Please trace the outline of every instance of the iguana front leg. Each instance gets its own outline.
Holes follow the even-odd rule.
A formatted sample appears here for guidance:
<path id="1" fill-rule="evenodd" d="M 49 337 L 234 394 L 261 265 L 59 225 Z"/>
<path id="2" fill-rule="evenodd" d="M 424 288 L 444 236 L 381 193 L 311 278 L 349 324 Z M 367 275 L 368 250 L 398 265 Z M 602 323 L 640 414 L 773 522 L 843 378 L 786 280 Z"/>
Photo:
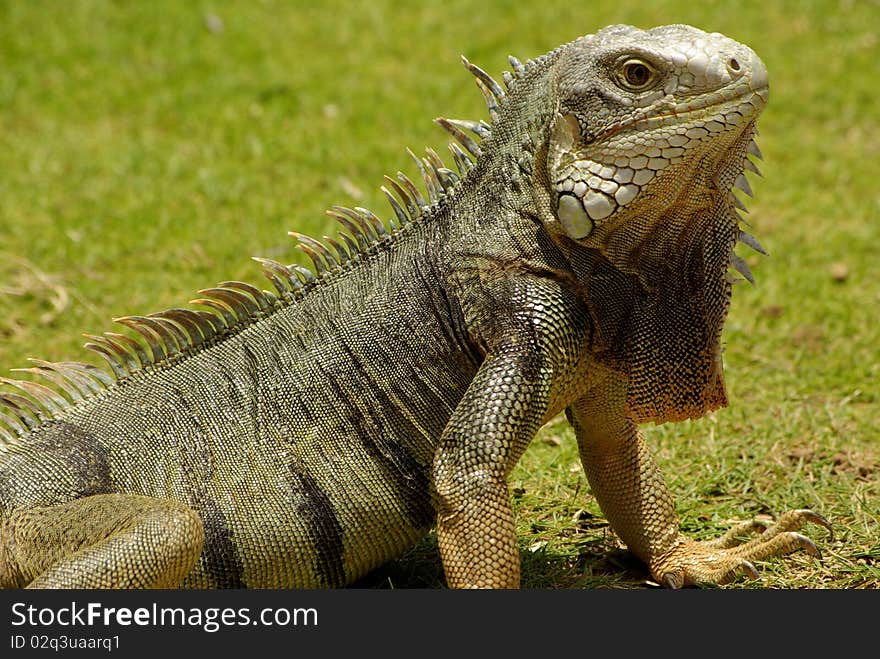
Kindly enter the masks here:
<path id="1" fill-rule="evenodd" d="M 808 521 L 830 528 L 827 520 L 809 510 L 796 510 L 783 514 L 775 524 L 766 529 L 758 523 L 750 522 L 735 528 L 716 540 L 699 542 L 680 534 L 673 499 L 636 425 L 624 415 L 625 381 L 612 376 L 605 379 L 605 383 L 567 409 L 567 415 L 575 430 L 586 475 L 599 504 L 614 530 L 632 552 L 649 566 L 653 578 L 665 586 L 675 588 L 704 583 L 724 583 L 743 573 L 757 579 L 757 572 L 751 562 L 801 549 L 817 557 L 820 552 L 810 539 L 796 532 Z M 744 532 L 762 531 L 759 536 L 742 545 L 736 539 Z"/>
<path id="2" fill-rule="evenodd" d="M 57 505 L 16 511 L 0 528 L 0 586 L 39 588 L 177 588 L 198 559 L 204 542 L 203 523 L 193 510 L 177 502 L 134 495 L 100 494 Z"/>
<path id="3" fill-rule="evenodd" d="M 434 460 L 433 475 L 438 501 L 437 537 L 448 585 L 453 588 L 515 588 L 519 586 L 520 566 L 512 508 L 505 478 L 537 431 L 546 408 L 549 388 L 549 369 L 542 368 L 537 350 L 525 343 L 513 342 L 487 358 L 448 423 Z"/>

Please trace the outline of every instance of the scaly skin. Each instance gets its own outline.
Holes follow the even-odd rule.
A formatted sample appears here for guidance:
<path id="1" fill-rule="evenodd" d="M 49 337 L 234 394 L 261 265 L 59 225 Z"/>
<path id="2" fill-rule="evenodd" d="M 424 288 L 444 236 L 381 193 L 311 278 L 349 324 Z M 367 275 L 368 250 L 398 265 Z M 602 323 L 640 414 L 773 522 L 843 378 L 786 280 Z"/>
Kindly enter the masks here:
<path id="1" fill-rule="evenodd" d="M 91 347 L 106 356 L 115 378 L 82 365 L 37 363 L 36 372 L 55 382 L 56 392 L 18 381 L 0 392 L 0 585 L 14 587 L 313 587 L 346 585 L 409 547 L 435 523 L 446 576 L 451 587 L 507 588 L 519 586 L 519 556 L 506 478 L 540 426 L 564 410 L 576 431 L 582 461 L 594 494 L 617 534 L 665 586 L 726 581 L 741 572 L 755 575 L 751 561 L 800 549 L 819 554 L 812 542 L 795 531 L 806 522 L 828 525 L 812 511 L 793 510 L 749 543 L 735 544 L 739 528 L 713 542 L 694 542 L 680 535 L 672 498 L 636 424 L 695 418 L 726 404 L 719 338 L 731 295 L 730 266 L 751 278 L 745 263 L 731 252 L 738 241 L 761 249 L 738 225 L 732 186 L 744 189 L 756 119 L 767 100 L 767 72 L 752 50 L 725 37 L 677 25 L 646 31 L 614 25 L 522 65 L 515 59 L 507 90 L 471 64 L 489 106 L 492 124 L 438 120 L 477 161 L 459 151 L 460 181 L 432 154 L 421 161 L 429 202 L 405 176 L 387 183 L 398 225 L 387 227 L 367 211 L 333 210 L 347 232 L 333 248 L 300 236 L 316 274 L 262 259 L 277 295 L 234 281 L 203 292 L 207 313 L 179 310 L 121 319 L 141 340 L 110 333 L 92 339 Z"/>
<path id="2" fill-rule="evenodd" d="M 818 556 L 814 543 L 794 532 L 806 522 L 829 524 L 810 510 L 786 513 L 774 529 L 740 548 L 693 542 L 680 535 L 673 500 L 638 430 L 637 421 L 663 422 L 695 417 L 726 404 L 718 339 L 731 292 L 727 269 L 736 239 L 754 242 L 739 232 L 730 186 L 746 187 L 740 177 L 747 151 L 753 151 L 754 121 L 767 99 L 767 70 L 752 51 L 723 37 L 670 26 L 646 33 L 613 27 L 548 56 L 553 106 L 538 125 L 550 129 L 521 141 L 531 158 L 519 158 L 521 173 L 530 177 L 535 213 L 563 254 L 563 263 L 528 264 L 561 284 L 563 290 L 547 293 L 532 288 L 520 298 L 554 312 L 532 320 L 535 331 L 525 340 L 509 339 L 521 360 L 524 342 L 533 344 L 530 376 L 518 378 L 520 386 L 490 395 L 499 417 L 510 420 L 500 430 L 484 424 L 485 415 L 460 405 L 444 437 L 459 437 L 457 445 L 442 445 L 433 465 L 440 501 L 438 537 L 449 584 L 464 587 L 516 587 L 519 577 L 512 517 L 503 481 L 535 430 L 540 411 L 544 422 L 557 412 L 560 397 L 578 437 L 582 462 L 595 496 L 617 534 L 650 568 L 655 579 L 669 587 L 724 582 L 743 571 L 754 574 L 750 561 L 803 548 Z M 490 391 L 518 368 L 504 359 L 491 362 L 481 392 Z M 636 93 L 618 80 L 632 64 L 645 66 L 649 81 Z M 505 130 L 503 114 L 492 135 Z M 733 266 L 751 276 L 734 256 Z M 500 532 L 487 537 L 484 526 Z M 554 401 L 553 387 L 564 389 Z M 551 378 L 563 372 L 572 380 Z"/>
<path id="3" fill-rule="evenodd" d="M 674 589 L 689 585 L 725 583 L 742 574 L 758 579 L 757 571 L 750 562 L 802 549 L 815 556 L 821 555 L 812 541 L 795 531 L 808 521 L 830 529 L 830 525 L 820 516 L 806 509 L 787 512 L 769 529 L 754 521 L 735 527 L 722 537 L 712 541 L 696 542 L 679 533 L 673 499 L 638 429 L 624 414 L 625 382 L 610 374 L 596 396 L 587 395 L 566 411 L 576 432 L 582 463 L 594 494 L 615 531 L 633 553 L 646 563 L 657 582 Z M 737 544 L 742 533 L 760 531 L 762 535 L 744 544 Z"/>

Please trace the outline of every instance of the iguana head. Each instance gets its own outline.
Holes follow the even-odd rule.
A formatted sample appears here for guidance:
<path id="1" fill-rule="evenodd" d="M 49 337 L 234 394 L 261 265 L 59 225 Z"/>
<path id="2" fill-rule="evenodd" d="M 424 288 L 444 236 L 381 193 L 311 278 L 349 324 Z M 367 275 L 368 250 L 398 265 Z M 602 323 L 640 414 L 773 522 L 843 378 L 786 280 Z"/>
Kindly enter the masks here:
<path id="1" fill-rule="evenodd" d="M 750 192 L 742 174 L 749 153 L 759 154 L 752 140 L 756 119 L 768 100 L 768 78 L 765 66 L 751 49 L 719 34 L 709 34 L 688 26 L 674 25 L 643 31 L 627 26 L 610 27 L 572 42 L 554 53 L 551 78 L 555 87 L 555 107 L 547 127 L 543 222 L 571 253 L 590 252 L 590 276 L 583 281 L 608 353 L 630 377 L 628 408 L 633 419 L 663 421 L 699 416 L 726 403 L 721 366 L 720 334 L 731 292 L 730 265 L 750 278 L 747 266 L 732 252 L 738 238 L 757 246 L 739 227 L 735 207 L 742 204 L 730 191 L 735 186 Z"/>
<path id="2" fill-rule="evenodd" d="M 556 109 L 549 141 L 547 171 L 556 195 L 556 215 L 566 234 L 574 240 L 585 240 L 595 233 L 609 235 L 609 228 L 624 222 L 646 224 L 639 213 L 650 207 L 655 213 L 690 205 L 695 192 L 728 192 L 742 169 L 749 141 L 754 131 L 754 122 L 768 98 L 768 78 L 765 66 L 751 49 L 719 34 L 709 34 L 682 24 L 642 31 L 628 26 L 613 26 L 569 44 L 556 62 Z"/>

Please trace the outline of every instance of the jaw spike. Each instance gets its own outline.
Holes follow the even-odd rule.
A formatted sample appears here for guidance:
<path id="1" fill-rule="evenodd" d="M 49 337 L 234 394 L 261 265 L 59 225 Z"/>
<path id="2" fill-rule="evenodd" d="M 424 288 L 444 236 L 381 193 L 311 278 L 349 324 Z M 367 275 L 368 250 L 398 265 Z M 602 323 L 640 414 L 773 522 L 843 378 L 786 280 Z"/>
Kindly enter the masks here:
<path id="1" fill-rule="evenodd" d="M 760 160 L 763 160 L 763 156 L 755 141 L 753 140 L 748 143 L 747 152 Z"/>
<path id="2" fill-rule="evenodd" d="M 748 214 L 748 210 L 744 203 L 734 194 L 730 192 L 729 197 L 734 207 Z"/>
<path id="3" fill-rule="evenodd" d="M 750 197 L 754 197 L 753 192 L 744 174 L 740 173 L 736 178 L 733 185 L 738 189 L 742 191 Z"/>
<path id="4" fill-rule="evenodd" d="M 762 174 L 758 167 L 753 163 L 750 159 L 746 158 L 743 163 L 744 169 L 754 173 L 759 176 L 762 176 Z"/>
<path id="5" fill-rule="evenodd" d="M 753 285 L 755 284 L 754 278 L 749 267 L 743 258 L 735 253 L 731 253 L 730 265 L 738 272 L 742 275 Z"/>
<path id="6" fill-rule="evenodd" d="M 767 256 L 768 253 L 753 235 L 745 231 L 740 230 L 738 234 L 738 240 L 760 254 Z"/>

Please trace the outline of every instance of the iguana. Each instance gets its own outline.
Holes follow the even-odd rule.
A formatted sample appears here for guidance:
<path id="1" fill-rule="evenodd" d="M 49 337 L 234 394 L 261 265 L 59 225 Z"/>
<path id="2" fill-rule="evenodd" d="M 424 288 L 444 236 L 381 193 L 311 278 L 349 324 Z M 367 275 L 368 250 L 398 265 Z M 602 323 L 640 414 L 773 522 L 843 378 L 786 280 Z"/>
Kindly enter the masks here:
<path id="1" fill-rule="evenodd" d="M 436 119 L 457 141 L 450 145 L 457 171 L 447 168 L 434 151 L 415 159 L 427 190 L 423 192 L 402 172 L 383 186 L 395 217 L 386 223 L 367 209 L 330 208 L 344 231 L 322 241 L 296 234 L 314 269 L 259 258 L 274 292 L 233 280 L 200 292 L 200 307 L 117 319 L 134 332 L 93 335 L 86 346 L 105 357 L 113 374 L 85 363 L 36 361 L 29 371 L 50 381 L 3 379 L 0 466 L 0 584 L 9 587 L 325 587 L 345 585 L 400 554 L 435 526 L 446 579 L 450 587 L 517 587 L 521 568 L 506 477 L 540 427 L 564 410 L 573 427 L 591 490 L 616 534 L 666 587 L 723 582 L 744 572 L 757 577 L 751 561 L 800 549 L 819 555 L 814 543 L 796 531 L 807 521 L 831 528 L 821 516 L 806 509 L 784 513 L 770 529 L 751 522 L 711 542 L 695 542 L 680 534 L 673 501 L 637 426 L 693 418 L 726 405 L 719 338 L 732 289 L 731 267 L 751 279 L 747 265 L 733 250 L 738 241 L 761 251 L 759 243 L 740 228 L 733 186 L 750 194 L 743 170 L 753 170 L 755 121 L 769 97 L 767 70 L 751 49 L 721 35 L 673 24 L 644 31 L 627 26 L 607 27 L 524 63 L 512 57 L 503 85 L 464 59 L 487 103 L 491 122 Z M 741 545 L 739 532 L 764 531 Z"/>

